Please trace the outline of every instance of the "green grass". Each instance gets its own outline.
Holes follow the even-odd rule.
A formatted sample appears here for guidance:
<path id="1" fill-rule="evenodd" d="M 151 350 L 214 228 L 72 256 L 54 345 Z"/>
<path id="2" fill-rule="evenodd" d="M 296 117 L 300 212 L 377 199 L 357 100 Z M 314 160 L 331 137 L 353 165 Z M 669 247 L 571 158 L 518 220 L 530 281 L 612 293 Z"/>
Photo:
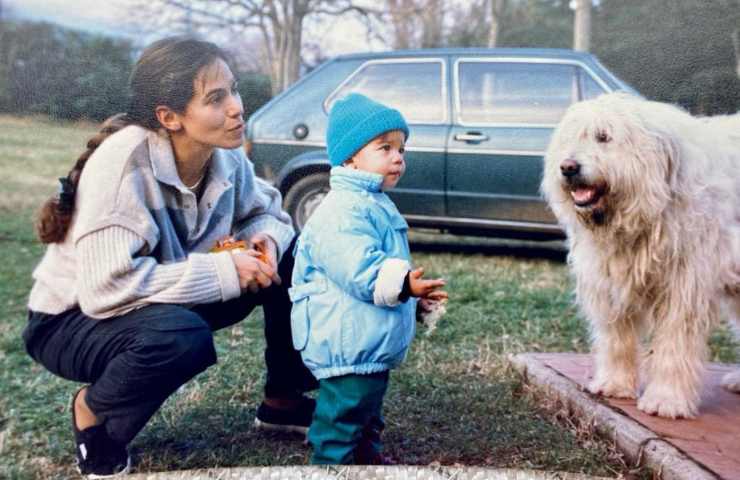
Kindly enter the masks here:
<path id="1" fill-rule="evenodd" d="M 587 332 L 571 304 L 571 287 L 561 253 L 551 247 L 417 233 L 412 234 L 415 263 L 425 267 L 429 275 L 445 276 L 451 298 L 447 315 L 430 336 L 421 328 L 404 365 L 394 372 L 385 405 L 387 452 L 404 464 L 470 465 L 557 470 L 612 476 L 627 473 L 627 467 L 608 442 L 599 441 L 586 429 L 558 420 L 558 414 L 540 409 L 533 397 L 523 391 L 517 377 L 506 365 L 506 354 L 527 351 L 588 351 Z M 55 178 L 66 173 L 95 127 L 87 124 L 55 124 L 36 118 L 0 117 L 0 259 L 0 436 L 0 478 L 68 478 L 74 471 L 68 400 L 78 386 L 49 374 L 26 355 L 20 337 L 26 319 L 25 303 L 31 284 L 31 272 L 44 250 L 34 239 L 32 221 L 34 210 L 55 188 Z M 262 316 L 257 312 L 243 322 L 215 335 L 220 362 L 172 396 L 132 444 L 138 472 L 225 466 L 300 465 L 308 463 L 309 451 L 296 436 L 258 433 L 251 426 L 264 382 Z M 714 360 L 735 361 L 734 344 L 726 329 L 719 329 L 711 339 Z"/>

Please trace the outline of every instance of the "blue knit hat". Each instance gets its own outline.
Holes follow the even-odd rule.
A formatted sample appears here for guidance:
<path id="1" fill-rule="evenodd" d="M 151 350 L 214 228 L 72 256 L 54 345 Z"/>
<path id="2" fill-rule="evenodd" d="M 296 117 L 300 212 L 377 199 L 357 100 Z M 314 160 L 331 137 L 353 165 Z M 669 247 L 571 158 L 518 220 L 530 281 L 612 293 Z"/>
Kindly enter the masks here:
<path id="1" fill-rule="evenodd" d="M 334 104 L 329 115 L 328 125 L 326 137 L 329 159 L 332 166 L 340 165 L 351 157 L 377 136 L 393 130 L 402 130 L 407 140 L 409 135 L 409 129 L 401 113 L 358 93 L 352 93 Z"/>

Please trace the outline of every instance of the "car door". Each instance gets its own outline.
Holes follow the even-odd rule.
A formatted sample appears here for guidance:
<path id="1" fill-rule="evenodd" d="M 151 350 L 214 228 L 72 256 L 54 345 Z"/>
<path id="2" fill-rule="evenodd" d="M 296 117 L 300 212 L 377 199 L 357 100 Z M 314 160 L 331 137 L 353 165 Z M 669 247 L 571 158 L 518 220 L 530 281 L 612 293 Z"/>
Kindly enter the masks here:
<path id="1" fill-rule="evenodd" d="M 445 209 L 445 144 L 449 128 L 449 105 L 446 61 L 445 57 L 425 57 L 421 58 L 393 58 L 370 60 L 364 63 L 326 99 L 325 110 L 329 111 L 333 102 L 352 92 L 358 92 L 398 110 L 403 114 L 410 128 L 410 137 L 406 145 L 405 161 L 407 165 L 406 172 L 396 187 L 388 192 L 402 213 L 409 219 L 419 216 L 443 216 Z"/>
<path id="2" fill-rule="evenodd" d="M 590 94 L 605 90 L 605 85 L 594 78 L 573 61 L 559 61 L 550 59 L 512 58 L 457 58 L 453 65 L 454 110 L 452 127 L 449 134 L 447 172 L 448 216 L 474 219 L 478 222 L 505 226 L 511 223 L 554 224 L 555 220 L 539 193 L 543 164 L 543 155 L 553 130 L 568 106 L 582 97 L 583 83 L 587 82 Z"/>

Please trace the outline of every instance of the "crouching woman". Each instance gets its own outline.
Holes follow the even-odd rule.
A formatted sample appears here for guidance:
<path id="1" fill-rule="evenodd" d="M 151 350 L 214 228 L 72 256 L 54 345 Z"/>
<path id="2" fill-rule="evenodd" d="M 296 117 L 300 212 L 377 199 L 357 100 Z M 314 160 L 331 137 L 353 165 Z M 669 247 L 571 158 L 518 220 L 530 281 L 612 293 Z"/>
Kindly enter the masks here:
<path id="1" fill-rule="evenodd" d="M 132 97 L 129 111 L 108 120 L 61 184 L 60 194 L 44 204 L 37 224 L 39 236 L 49 247 L 33 275 L 35 281 L 29 298 L 29 322 L 23 334 L 28 353 L 51 372 L 66 379 L 89 384 L 73 394 L 71 411 L 79 471 L 99 478 L 128 472 L 131 465 L 126 447 L 173 391 L 216 362 L 212 332 L 243 320 L 258 304 L 264 306 L 267 376 L 264 401 L 258 410 L 256 424 L 276 429 L 307 430 L 315 403 L 301 394 L 317 385 L 291 344 L 289 285 L 292 266 L 291 245 L 294 233 L 278 192 L 257 178 L 243 152 L 243 108 L 227 55 L 212 43 L 177 36 L 156 42 L 143 51 L 130 79 Z M 242 249 L 211 251 L 231 238 L 245 243 Z"/>

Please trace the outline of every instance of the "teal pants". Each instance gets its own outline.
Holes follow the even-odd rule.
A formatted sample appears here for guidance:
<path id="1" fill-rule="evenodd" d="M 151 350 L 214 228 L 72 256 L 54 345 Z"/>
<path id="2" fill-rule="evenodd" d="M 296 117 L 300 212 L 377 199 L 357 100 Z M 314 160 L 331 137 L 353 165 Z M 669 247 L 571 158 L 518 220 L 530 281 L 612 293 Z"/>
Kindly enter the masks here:
<path id="1" fill-rule="evenodd" d="M 384 427 L 382 416 L 382 408 L 383 398 L 387 389 L 389 376 L 388 371 L 365 375 L 347 375 L 319 380 L 319 392 L 316 408 L 308 434 L 308 440 L 313 448 L 312 464 L 341 464 L 368 463 L 367 459 L 379 455 L 382 447 L 380 435 Z"/>

